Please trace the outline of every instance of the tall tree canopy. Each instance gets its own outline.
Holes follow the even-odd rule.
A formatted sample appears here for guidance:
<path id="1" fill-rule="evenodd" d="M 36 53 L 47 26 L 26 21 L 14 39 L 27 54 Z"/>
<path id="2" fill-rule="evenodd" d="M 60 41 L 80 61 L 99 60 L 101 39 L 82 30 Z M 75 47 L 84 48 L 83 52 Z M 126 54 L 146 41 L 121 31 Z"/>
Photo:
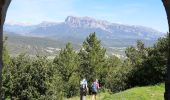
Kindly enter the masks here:
<path id="1" fill-rule="evenodd" d="M 89 35 L 83 43 L 83 45 L 81 49 L 79 54 L 80 58 L 80 68 L 79 68 L 81 75 L 80 75 L 83 79 L 83 77 L 87 78 L 91 83 L 95 78 L 98 78 L 103 79 L 101 78 L 105 76 L 102 74 L 105 70 L 106 66 L 105 68 L 105 55 L 106 51 L 101 45 L 101 44 L 100 40 L 98 40 L 95 33 L 93 33 Z"/>

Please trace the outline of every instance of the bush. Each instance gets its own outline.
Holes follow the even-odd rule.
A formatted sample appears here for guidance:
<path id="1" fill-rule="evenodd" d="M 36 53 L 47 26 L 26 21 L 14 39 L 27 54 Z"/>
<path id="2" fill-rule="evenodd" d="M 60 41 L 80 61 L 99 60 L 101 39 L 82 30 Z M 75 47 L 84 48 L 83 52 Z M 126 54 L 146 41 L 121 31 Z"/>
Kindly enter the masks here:
<path id="1" fill-rule="evenodd" d="M 10 64 L 4 67 L 3 72 L 3 84 L 4 94 L 5 98 L 9 97 L 11 98 L 28 100 L 33 99 L 39 99 L 45 96 L 47 96 L 47 92 L 48 92 L 50 87 L 54 85 L 55 84 L 52 84 L 54 72 L 53 68 L 52 63 L 48 61 L 46 57 L 40 57 L 30 58 L 29 56 L 25 55 L 20 55 L 17 57 L 12 58 Z"/>

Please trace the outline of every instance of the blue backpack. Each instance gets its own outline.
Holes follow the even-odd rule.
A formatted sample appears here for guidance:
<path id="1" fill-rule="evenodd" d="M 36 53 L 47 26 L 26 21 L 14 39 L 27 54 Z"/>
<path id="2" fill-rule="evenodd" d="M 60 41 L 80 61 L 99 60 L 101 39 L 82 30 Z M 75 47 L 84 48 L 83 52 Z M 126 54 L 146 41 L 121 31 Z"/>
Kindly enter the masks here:
<path id="1" fill-rule="evenodd" d="M 93 82 L 92 87 L 92 92 L 97 92 L 97 86 L 95 82 Z"/>

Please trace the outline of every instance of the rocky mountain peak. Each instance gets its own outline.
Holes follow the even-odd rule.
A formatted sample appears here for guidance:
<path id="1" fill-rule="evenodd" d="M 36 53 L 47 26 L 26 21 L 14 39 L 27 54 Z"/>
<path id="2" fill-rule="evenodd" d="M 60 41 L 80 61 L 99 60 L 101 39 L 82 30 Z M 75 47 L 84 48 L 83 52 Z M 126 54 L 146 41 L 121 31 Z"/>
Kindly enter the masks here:
<path id="1" fill-rule="evenodd" d="M 92 28 L 98 28 L 105 29 L 109 26 L 107 25 L 111 25 L 112 24 L 106 21 L 101 20 L 97 20 L 93 18 L 89 17 L 79 17 L 69 16 L 65 19 L 65 23 L 73 27 L 77 27 Z"/>

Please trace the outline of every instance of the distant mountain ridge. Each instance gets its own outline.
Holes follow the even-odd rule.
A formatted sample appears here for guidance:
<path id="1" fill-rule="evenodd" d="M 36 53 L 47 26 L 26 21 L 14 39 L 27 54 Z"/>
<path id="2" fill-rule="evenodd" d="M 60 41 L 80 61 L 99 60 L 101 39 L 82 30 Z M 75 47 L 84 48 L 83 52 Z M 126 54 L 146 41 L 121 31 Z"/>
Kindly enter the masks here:
<path id="1" fill-rule="evenodd" d="M 48 34 L 49 38 L 51 36 L 57 35 L 57 37 L 60 37 L 60 34 L 63 34 L 68 35 L 73 34 L 71 33 L 76 33 L 80 34 L 80 36 L 85 33 L 88 34 L 92 32 L 96 32 L 98 34 L 102 35 L 102 37 L 106 37 L 107 36 L 116 38 L 127 38 L 150 39 L 154 39 L 159 37 L 163 35 L 164 34 L 160 32 L 153 29 L 141 26 L 135 26 L 125 25 L 113 23 L 111 23 L 107 21 L 101 20 L 97 20 L 93 18 L 87 17 L 80 17 L 68 16 L 65 20 L 64 22 L 58 23 L 47 22 L 43 22 L 37 25 L 30 26 L 23 25 L 25 26 L 19 25 L 12 25 L 6 24 L 5 27 L 5 31 L 13 32 L 18 34 L 27 35 L 27 34 L 35 36 L 47 36 Z M 68 31 L 70 33 L 68 34 Z"/>
<path id="2" fill-rule="evenodd" d="M 65 20 L 64 22 L 43 22 L 37 25 L 20 25 L 15 24 L 9 25 L 11 24 L 5 24 L 4 29 L 8 34 L 8 36 L 13 38 L 9 38 L 9 43 L 17 46 L 14 48 L 18 47 L 18 43 L 17 40 L 19 37 L 19 41 L 25 41 L 23 45 L 21 47 L 20 51 L 24 50 L 21 48 L 26 48 L 31 46 L 33 44 L 32 49 L 29 50 L 29 52 L 35 51 L 34 47 L 37 47 L 41 49 L 39 50 L 45 50 L 50 51 L 45 47 L 47 46 L 51 48 L 59 48 L 64 47 L 67 42 L 71 42 L 77 50 L 80 48 L 82 43 L 85 39 L 90 33 L 96 32 L 97 37 L 101 40 L 102 44 L 107 50 L 111 55 L 113 51 L 118 53 L 115 54 L 123 54 L 126 47 L 133 45 L 135 45 L 137 40 L 141 40 L 144 41 L 147 46 L 149 46 L 153 45 L 158 38 L 164 36 L 165 34 L 161 32 L 155 30 L 151 28 L 140 26 L 131 25 L 127 25 L 112 23 L 102 20 L 97 20 L 93 18 L 87 17 L 80 17 L 68 16 Z M 37 43 L 33 43 L 37 41 L 33 39 L 37 39 L 38 41 Z M 41 37 L 43 38 L 32 38 L 33 37 Z M 52 47 L 48 45 L 53 44 Z M 48 39 L 44 39 L 43 39 L 44 36 L 46 38 Z M 46 45 L 42 45 L 43 42 Z M 16 35 L 11 35 L 15 33 Z M 18 51 L 16 50 L 11 50 L 14 51 Z M 48 40 L 49 37 L 50 40 Z"/>
<path id="3" fill-rule="evenodd" d="M 27 25 L 29 26 L 23 25 L 13 25 L 7 24 L 4 26 L 4 30 L 10 33 L 14 33 L 25 36 L 44 37 L 52 39 L 59 41 L 72 42 L 76 43 L 80 43 L 91 33 L 96 32 L 97 37 L 101 40 L 103 44 L 111 47 L 118 46 L 121 44 L 124 46 L 134 45 L 137 39 L 138 40 L 142 40 L 152 44 L 152 43 L 160 37 L 164 36 L 165 34 L 161 32 L 155 30 L 151 28 L 140 26 L 131 25 L 127 25 L 112 23 L 102 20 L 97 20 L 93 18 L 87 17 L 79 17 L 69 16 L 64 20 L 66 21 L 58 23 L 56 22 L 43 22 L 37 25 Z"/>

